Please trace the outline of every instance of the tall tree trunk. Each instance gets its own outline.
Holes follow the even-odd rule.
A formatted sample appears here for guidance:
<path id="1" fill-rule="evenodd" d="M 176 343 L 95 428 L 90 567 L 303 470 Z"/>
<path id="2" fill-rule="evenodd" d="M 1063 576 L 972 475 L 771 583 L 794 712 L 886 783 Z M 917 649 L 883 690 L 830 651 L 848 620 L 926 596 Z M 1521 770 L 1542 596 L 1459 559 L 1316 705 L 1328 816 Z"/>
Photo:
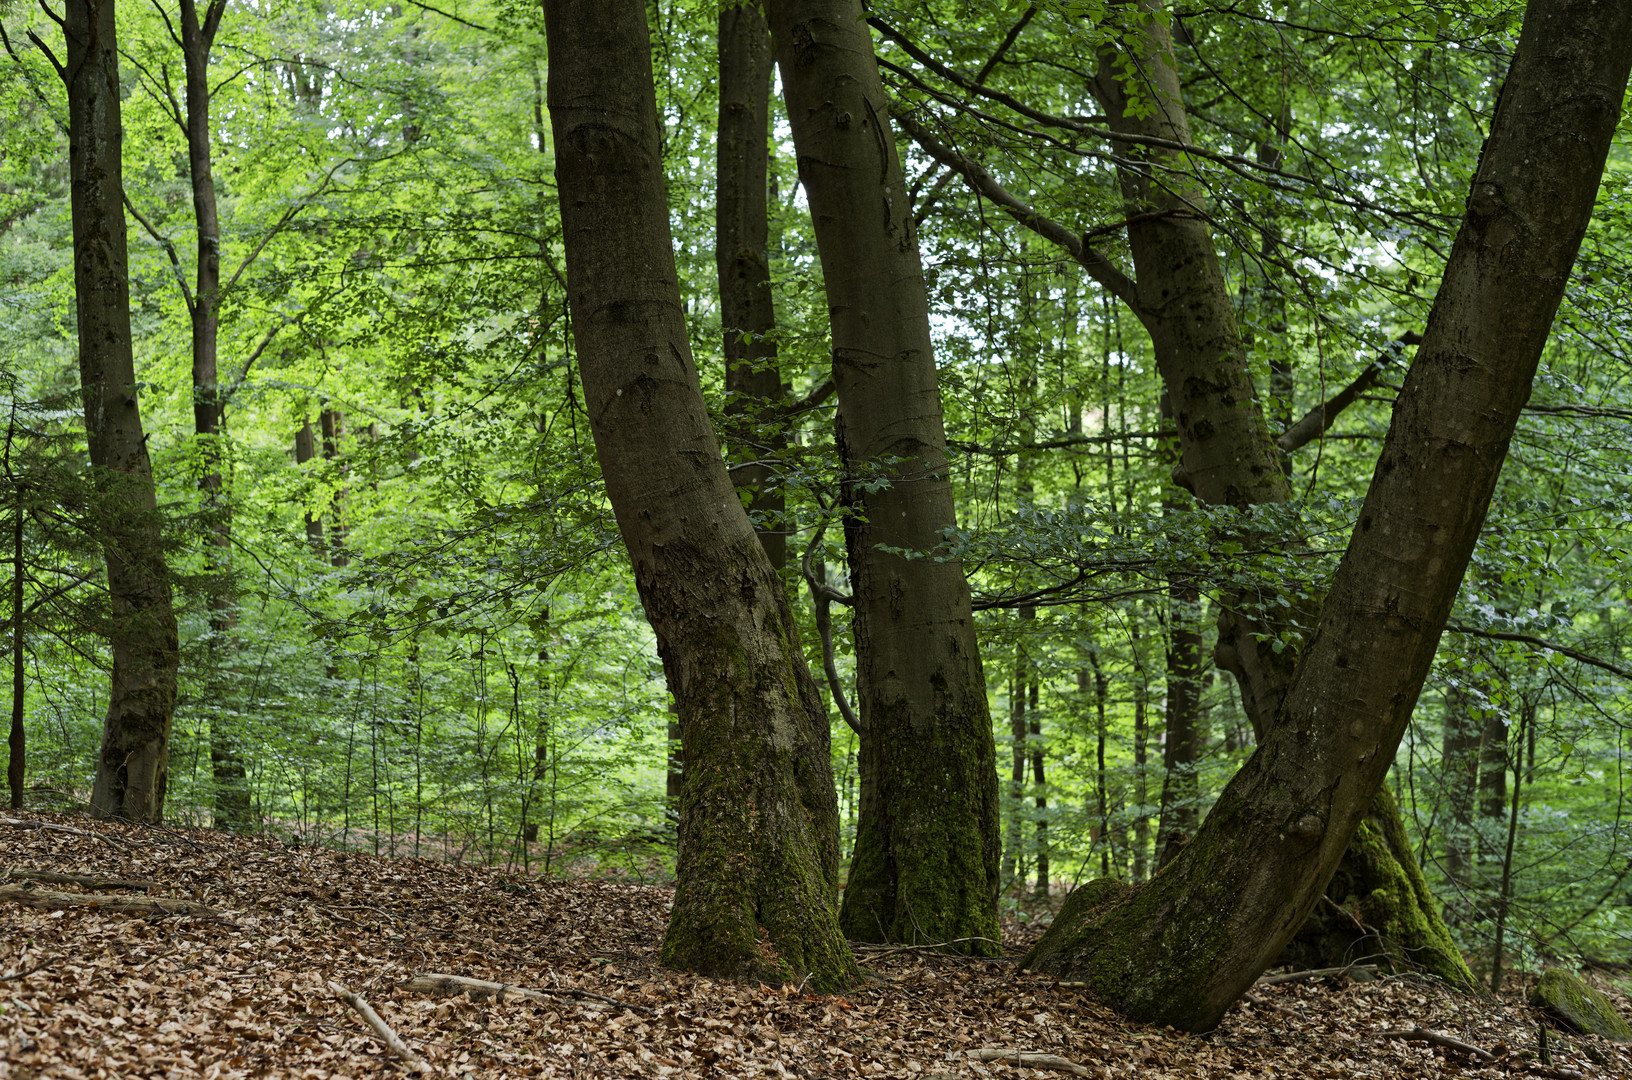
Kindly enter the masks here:
<path id="1" fill-rule="evenodd" d="M 969 588 L 960 561 L 902 555 L 935 550 L 955 520 L 925 288 L 908 194 L 860 0 L 771 0 L 768 9 L 802 181 L 809 200 L 830 311 L 844 501 L 853 512 L 845 523 L 855 600 L 854 619 L 860 705 L 861 814 L 840 923 L 854 939 L 935 943 L 974 938 L 957 947 L 977 954 L 995 952 L 1001 840 L 995 742 L 974 629 Z"/>
<path id="2" fill-rule="evenodd" d="M 1138 1018 L 1195 1031 L 1210 1029 L 1302 927 L 1378 796 L 1429 669 L 1481 527 L 1511 438 L 1588 222 L 1632 65 L 1632 5 L 1576 0 L 1532 0 L 1422 345 L 1408 373 L 1353 536 L 1279 712 L 1253 755 L 1223 793 L 1194 841 L 1152 882 L 1090 919 L 1084 909 L 1092 894 L 1069 906 L 1023 962 L 1027 966 L 1088 981 L 1101 996 Z"/>
<path id="3" fill-rule="evenodd" d="M 18 489 L 13 534 L 11 606 L 12 612 L 12 704 L 8 742 L 8 765 L 7 770 L 10 808 L 23 809 L 26 759 L 26 731 L 24 721 L 25 694 L 24 629 L 25 564 L 24 560 L 25 514 L 22 488 Z M 7 455 L 8 474 L 12 432 L 8 431 Z"/>
<path id="4" fill-rule="evenodd" d="M 1166 653 L 1165 736 L 1163 755 L 1164 774 L 1157 841 L 1159 868 L 1172 860 L 1194 834 L 1198 823 L 1200 790 L 1197 772 L 1206 733 L 1202 710 L 1202 687 L 1205 667 L 1204 642 L 1199 592 L 1186 583 L 1171 583 L 1168 587 L 1168 641 Z"/>
<path id="5" fill-rule="evenodd" d="M 678 708 L 687 777 L 682 798 L 676 896 L 660 958 L 665 965 L 711 974 L 781 981 L 809 976 L 813 987 L 836 990 L 860 976 L 834 918 L 838 862 L 837 810 L 826 718 L 805 663 L 785 593 L 732 487 L 691 357 L 672 249 L 644 3 L 639 0 L 545 0 L 549 99 L 573 320 L 585 400 L 608 493 Z"/>
<path id="6" fill-rule="evenodd" d="M 778 364 L 769 266 L 768 237 L 769 103 L 773 65 L 769 28 L 757 2 L 726 5 L 719 14 L 719 119 L 716 180 L 716 259 L 724 336 L 726 441 L 730 445 L 734 483 L 751 492 L 750 512 L 756 519 L 756 529 L 773 566 L 780 571 L 786 562 L 786 530 L 781 520 L 785 500 L 774 481 L 775 464 L 787 447 L 786 423 L 779 415 L 787 392 Z"/>
<path id="7" fill-rule="evenodd" d="M 210 0 L 201 18 L 196 0 L 180 0 L 180 32 L 185 71 L 185 130 L 197 241 L 195 286 L 190 301 L 194 430 L 198 447 L 199 487 L 203 495 L 209 571 L 220 579 L 211 583 L 208 599 L 210 671 L 215 674 L 206 688 L 206 710 L 210 718 L 210 755 L 214 785 L 214 822 L 219 828 L 236 829 L 250 825 L 252 814 L 241 742 L 221 701 L 227 689 L 222 670 L 233 651 L 234 605 L 230 581 L 230 510 L 224 492 L 224 403 L 218 372 L 220 268 L 220 233 L 211 141 L 209 59 L 226 0 Z"/>
<path id="8" fill-rule="evenodd" d="M 91 801 L 94 815 L 160 822 L 168 778 L 168 745 L 176 694 L 179 642 L 152 475 L 140 414 L 131 335 L 121 161 L 122 135 L 114 0 L 69 0 L 65 7 L 66 66 L 60 70 L 69 96 L 70 171 L 80 369 L 90 462 L 96 474 L 98 527 L 108 570 L 112 664 L 109 701 Z"/>

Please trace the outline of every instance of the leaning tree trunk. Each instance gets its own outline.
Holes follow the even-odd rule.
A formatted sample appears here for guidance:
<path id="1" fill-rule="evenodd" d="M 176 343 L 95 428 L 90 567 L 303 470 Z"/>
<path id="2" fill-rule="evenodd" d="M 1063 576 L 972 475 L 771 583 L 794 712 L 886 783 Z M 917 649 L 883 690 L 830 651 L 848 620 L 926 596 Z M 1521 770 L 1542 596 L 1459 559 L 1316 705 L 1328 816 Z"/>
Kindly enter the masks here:
<path id="1" fill-rule="evenodd" d="M 59 70 L 67 86 L 70 118 L 70 172 L 80 369 L 89 455 L 97 487 L 97 524 L 108 570 L 112 664 L 109 701 L 91 801 L 93 814 L 153 822 L 161 821 L 168 774 L 168 745 L 176 694 L 179 644 L 151 469 L 138 405 L 130 323 L 125 224 L 122 202 L 121 121 L 114 0 L 69 0 L 65 8 L 66 67 Z"/>
<path id="2" fill-rule="evenodd" d="M 1205 504 L 1235 506 L 1288 500 L 1292 494 L 1281 454 L 1263 417 L 1248 369 L 1246 353 L 1207 222 L 1195 212 L 1208 198 L 1183 154 L 1134 141 L 1119 144 L 1119 175 L 1129 212 L 1128 236 L 1137 274 L 1137 311 L 1149 333 L 1178 432 L 1180 457 L 1172 476 Z M 1104 52 L 1094 87 L 1116 134 L 1189 146 L 1191 139 L 1170 34 L 1161 19 L 1140 20 L 1128 32 L 1124 54 Z M 1369 845 L 1345 863 L 1343 876 L 1362 898 L 1384 890 L 1398 916 L 1374 928 L 1393 963 L 1426 970 L 1454 983 L 1470 985 L 1472 977 L 1457 951 L 1443 948 L 1448 936 L 1440 911 L 1427 893 L 1398 887 L 1421 876 L 1411 848 Z M 1272 624 L 1227 607 L 1220 618 L 1216 662 L 1235 676 L 1249 720 L 1260 740 L 1284 697 L 1298 653 L 1296 646 L 1275 653 L 1268 645 L 1287 639 L 1292 623 Z M 1317 966 L 1336 966 L 1353 958 L 1349 953 L 1319 951 L 1343 940 L 1317 919 L 1300 939 L 1297 955 Z M 1379 801 L 1370 813 L 1391 820 L 1386 833 L 1403 830 L 1396 805 Z M 1137 94 L 1160 102 L 1157 108 L 1130 100 L 1126 59 L 1138 76 Z M 1158 0 L 1123 5 L 1147 12 L 1160 8 Z"/>
<path id="3" fill-rule="evenodd" d="M 1477 539 L 1514 429 L 1590 216 L 1632 64 L 1632 5 L 1588 0 L 1533 0 L 1422 344 L 1407 377 L 1354 534 L 1274 724 L 1182 854 L 1144 889 L 1119 898 L 1100 888 L 1064 913 L 1023 962 L 1027 966 L 1082 980 L 1134 1017 L 1194 1031 L 1210 1029 L 1290 941 L 1318 901 L 1380 791 L 1415 704 Z"/>
<path id="4" fill-rule="evenodd" d="M 860 0 L 771 0 L 768 9 L 802 181 L 809 200 L 830 311 L 846 521 L 846 538 L 855 596 L 854 629 L 858 671 L 861 800 L 857 839 L 840 920 L 852 938 L 937 943 L 966 939 L 957 948 L 981 954 L 995 950 L 1001 840 L 995 745 L 964 571 L 960 562 L 913 555 L 936 550 L 955 518 L 925 289 L 909 198 Z"/>
<path id="5" fill-rule="evenodd" d="M 688 343 L 670 234 L 644 5 L 640 0 L 547 0 L 548 88 L 572 310 L 584 393 L 605 483 L 678 707 L 687 774 L 681 805 L 677 890 L 661 957 L 664 965 L 718 975 L 781 981 L 809 976 L 813 987 L 837 989 L 860 975 L 834 918 L 838 863 L 837 812 L 826 718 L 805 664 L 785 594 L 734 492 L 709 418 Z"/>

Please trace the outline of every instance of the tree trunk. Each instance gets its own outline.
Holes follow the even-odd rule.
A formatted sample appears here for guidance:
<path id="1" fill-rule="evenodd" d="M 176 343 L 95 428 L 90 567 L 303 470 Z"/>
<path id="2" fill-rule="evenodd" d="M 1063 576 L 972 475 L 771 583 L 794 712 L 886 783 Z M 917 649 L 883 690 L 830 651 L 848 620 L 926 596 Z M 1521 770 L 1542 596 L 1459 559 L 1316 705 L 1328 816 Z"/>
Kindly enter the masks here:
<path id="1" fill-rule="evenodd" d="M 295 438 L 295 457 L 297 465 L 305 464 L 318 456 L 315 434 L 309 419 L 304 417 L 302 425 L 297 431 Z M 313 554 L 326 560 L 327 550 L 323 520 L 321 515 L 314 515 L 308 509 L 304 514 L 304 523 L 308 543 L 311 547 Z"/>
<path id="2" fill-rule="evenodd" d="M 1168 585 L 1168 644 L 1166 652 L 1165 741 L 1163 756 L 1164 773 L 1158 837 L 1158 868 L 1171 861 L 1195 833 L 1199 816 L 1200 791 L 1197 771 L 1206 732 L 1201 707 L 1205 660 L 1199 594 L 1194 587 L 1180 582 Z"/>
<path id="3" fill-rule="evenodd" d="M 91 802 L 94 815 L 161 822 L 168 775 L 168 744 L 175 701 L 179 643 L 153 481 L 139 409 L 130 324 L 125 222 L 122 203 L 121 121 L 114 0 L 69 0 L 65 7 L 66 66 L 61 72 L 68 91 L 70 122 L 70 169 L 80 369 L 89 454 L 98 492 L 98 527 L 108 569 L 112 663 L 110 694 Z"/>
<path id="4" fill-rule="evenodd" d="M 1453 888 L 1460 892 L 1468 888 L 1472 878 L 1475 796 L 1481 738 L 1480 726 L 1473 713 L 1473 695 L 1462 686 L 1448 686 L 1445 692 L 1442 764 L 1441 773 L 1444 778 L 1443 847 L 1444 871 Z M 1463 910 L 1460 902 L 1452 910 Z"/>
<path id="5" fill-rule="evenodd" d="M 775 464 L 787 447 L 786 422 L 779 414 L 787 393 L 777 361 L 768 249 L 769 102 L 773 64 L 769 29 L 756 2 L 723 7 L 719 16 L 720 99 L 716 181 L 716 258 L 724 336 L 726 440 L 731 448 L 733 482 L 752 493 L 748 507 L 772 565 L 780 571 L 786 562 L 786 530 L 782 519 L 784 499 L 774 481 Z"/>
<path id="6" fill-rule="evenodd" d="M 1575 0 L 1533 0 L 1421 347 L 1405 381 L 1355 532 L 1280 710 L 1255 753 L 1225 790 L 1194 841 L 1152 883 L 1088 918 L 1079 903 L 1023 960 L 1026 966 L 1088 981 L 1099 994 L 1136 1018 L 1195 1031 L 1210 1029 L 1287 944 L 1316 904 L 1379 793 L 1425 679 L 1483 521 L 1513 431 L 1590 216 L 1632 64 L 1632 6 Z"/>
<path id="7" fill-rule="evenodd" d="M 322 443 L 322 457 L 334 476 L 335 489 L 330 501 L 328 520 L 329 561 L 334 567 L 342 568 L 350 564 L 346 549 L 345 500 L 347 494 L 344 479 L 345 467 L 342 457 L 342 440 L 345 431 L 343 413 L 325 406 L 320 412 L 319 419 Z"/>
<path id="8" fill-rule="evenodd" d="M 226 689 L 221 671 L 231 654 L 235 606 L 230 591 L 230 510 L 224 496 L 224 401 L 219 383 L 218 362 L 220 271 L 220 226 L 213 172 L 208 67 L 214 38 L 225 8 L 225 0 L 210 0 L 201 20 L 196 0 L 180 0 L 180 30 L 186 82 L 184 123 L 197 238 L 195 287 L 190 301 L 194 429 L 198 450 L 199 486 L 204 499 L 208 571 L 221 579 L 211 583 L 208 599 L 210 671 L 205 707 L 210 719 L 210 758 L 215 789 L 213 819 L 217 827 L 235 831 L 252 823 L 252 809 L 240 744 L 222 702 Z"/>
<path id="9" fill-rule="evenodd" d="M 859 0 L 771 0 L 768 9 L 802 181 L 809 200 L 830 311 L 846 521 L 846 537 L 855 597 L 854 621 L 860 705 L 861 814 L 840 923 L 853 938 L 931 943 L 980 938 L 957 947 L 975 953 L 995 952 L 1001 840 L 995 742 L 962 563 L 907 555 L 935 550 L 955 520 L 925 289 L 910 206 L 872 45 Z"/>
<path id="10" fill-rule="evenodd" d="M 11 601 L 12 613 L 12 704 L 8 743 L 8 766 L 7 770 L 10 807 L 15 810 L 23 809 L 26 759 L 24 631 L 25 564 L 24 558 L 25 514 L 21 489 L 19 489 L 14 523 Z M 8 431 L 7 457 L 10 452 L 10 435 Z"/>
<path id="11" fill-rule="evenodd" d="M 585 401 L 607 490 L 678 708 L 687 777 L 682 798 L 676 896 L 660 959 L 665 965 L 709 974 L 781 981 L 810 977 L 812 988 L 838 990 L 860 976 L 833 916 L 838 864 L 837 810 L 826 718 L 805 663 L 784 591 L 732 487 L 706 408 L 688 343 L 670 235 L 644 4 L 639 0 L 547 0 L 548 90 L 572 311 Z"/>

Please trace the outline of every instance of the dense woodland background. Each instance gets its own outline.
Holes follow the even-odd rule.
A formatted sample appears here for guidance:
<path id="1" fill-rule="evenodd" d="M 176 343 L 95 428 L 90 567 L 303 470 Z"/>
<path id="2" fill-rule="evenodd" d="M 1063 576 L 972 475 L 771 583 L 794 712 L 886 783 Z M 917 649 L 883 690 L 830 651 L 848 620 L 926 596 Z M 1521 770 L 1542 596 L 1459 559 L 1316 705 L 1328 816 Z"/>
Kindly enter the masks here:
<path id="1" fill-rule="evenodd" d="M 601 485 L 573 361 L 538 9 L 494 0 L 378 5 L 324 2 L 226 6 L 208 58 L 209 142 L 220 214 L 218 428 L 195 424 L 196 251 L 181 16 L 160 4 L 120 7 L 131 291 L 140 397 L 181 622 L 182 670 L 170 752 L 168 819 L 391 854 L 662 881 L 672 868 L 670 700 Z M 1265 412 L 1279 433 L 1326 401 L 1330 428 L 1289 454 L 1294 501 L 1245 511 L 1200 505 L 1172 484 L 1173 444 L 1144 330 L 1067 252 L 901 135 L 928 282 L 959 523 L 945 543 L 969 571 L 999 753 L 1006 905 L 1099 876 L 1141 882 L 1190 831 L 1254 743 L 1233 679 L 1208 663 L 1219 598 L 1261 594 L 1282 606 L 1315 603 L 1356 519 L 1408 353 L 1425 324 L 1522 14 L 1510 3 L 1177 4 L 1170 22 L 1211 222 Z M 1632 836 L 1626 822 L 1632 339 L 1625 125 L 1467 581 L 1390 780 L 1428 880 L 1475 971 L 1557 957 L 1626 964 Z M 6 430 L 0 485 L 9 645 L 29 769 L 20 794 L 32 808 L 80 806 L 90 794 L 107 692 L 109 614 L 79 398 L 62 82 L 28 36 L 61 40 L 52 21 L 18 3 L 6 10 L 0 141 L 0 362 Z M 740 395 L 727 393 L 715 259 L 718 4 L 660 1 L 649 8 L 671 216 L 692 347 L 736 460 L 784 504 L 755 503 L 760 526 L 787 536 L 784 575 L 813 671 L 823 665 L 809 576 L 844 592 L 825 296 L 779 95 L 772 94 L 770 259 L 776 352 L 788 403 L 744 420 Z M 874 4 L 885 81 L 924 134 L 973 162 L 1026 213 L 1122 262 L 1123 206 L 1090 84 L 1094 4 Z M 845 853 L 857 815 L 856 736 L 829 708 Z M 852 675 L 842 607 L 832 637 L 840 685 Z M 1194 699 L 1194 735 L 1170 739 L 1176 704 Z M 1300 546 L 1241 543 L 1296 524 Z"/>

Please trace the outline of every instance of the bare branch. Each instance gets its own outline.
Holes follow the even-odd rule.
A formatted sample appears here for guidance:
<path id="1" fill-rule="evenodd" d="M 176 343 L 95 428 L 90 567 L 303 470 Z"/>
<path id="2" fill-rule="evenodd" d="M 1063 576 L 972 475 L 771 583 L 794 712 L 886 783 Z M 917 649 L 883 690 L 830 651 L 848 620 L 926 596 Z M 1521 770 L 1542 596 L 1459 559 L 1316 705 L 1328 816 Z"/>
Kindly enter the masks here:
<path id="1" fill-rule="evenodd" d="M 1418 345 L 1422 339 L 1416 332 L 1407 332 L 1393 342 L 1382 352 L 1353 380 L 1328 401 L 1316 406 L 1277 438 L 1276 444 L 1283 452 L 1291 453 L 1323 434 L 1334 424 L 1338 416 L 1376 382 L 1387 366 L 1400 357 L 1404 347 Z"/>

